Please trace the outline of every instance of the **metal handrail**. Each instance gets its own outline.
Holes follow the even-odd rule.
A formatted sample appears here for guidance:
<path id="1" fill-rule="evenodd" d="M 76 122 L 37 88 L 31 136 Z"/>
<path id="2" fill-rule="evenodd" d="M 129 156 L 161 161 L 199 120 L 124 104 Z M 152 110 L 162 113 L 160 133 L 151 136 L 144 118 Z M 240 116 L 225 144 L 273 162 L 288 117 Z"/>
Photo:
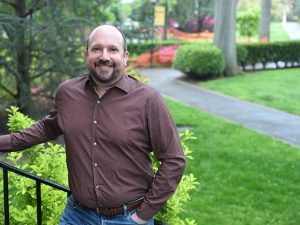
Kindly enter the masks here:
<path id="1" fill-rule="evenodd" d="M 3 170 L 3 179 L 4 201 L 4 211 L 5 225 L 9 225 L 9 191 L 8 184 L 9 186 L 8 175 L 8 171 L 15 173 L 28 178 L 35 181 L 36 183 L 36 193 L 37 215 L 37 223 L 38 225 L 42 225 L 42 218 L 41 201 L 42 203 L 41 194 L 41 184 L 46 184 L 44 185 L 50 186 L 56 189 L 66 192 L 68 196 L 71 194 L 70 189 L 54 182 L 48 180 L 40 177 L 36 175 L 32 174 L 1 161 L 0 162 L 0 166 Z"/>
<path id="2" fill-rule="evenodd" d="M 15 173 L 28 178 L 32 180 L 36 181 L 36 193 L 37 215 L 37 223 L 38 225 L 42 225 L 42 218 L 41 201 L 42 203 L 41 194 L 41 184 L 44 184 L 52 187 L 59 190 L 66 192 L 69 197 L 71 193 L 70 189 L 54 182 L 48 180 L 40 177 L 36 175 L 32 174 L 20 169 L 6 163 L 0 160 L 0 166 L 3 170 L 3 179 L 4 201 L 4 215 L 5 221 L 4 225 L 9 225 L 9 192 L 8 183 L 9 185 L 8 176 L 8 171 Z M 155 220 L 154 223 L 156 225 L 168 225 L 168 224 Z"/>

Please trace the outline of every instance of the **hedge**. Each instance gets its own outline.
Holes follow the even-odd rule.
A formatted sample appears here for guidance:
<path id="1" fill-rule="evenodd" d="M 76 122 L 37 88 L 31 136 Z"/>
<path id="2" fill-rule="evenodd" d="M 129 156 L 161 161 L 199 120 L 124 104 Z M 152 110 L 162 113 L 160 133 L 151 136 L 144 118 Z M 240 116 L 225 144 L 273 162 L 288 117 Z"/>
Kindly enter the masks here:
<path id="1" fill-rule="evenodd" d="M 244 70 L 246 65 L 252 65 L 255 70 L 254 64 L 258 63 L 262 63 L 264 69 L 266 68 L 266 64 L 271 62 L 275 63 L 277 68 L 279 67 L 279 62 L 283 62 L 286 68 L 289 64 L 292 66 L 299 66 L 300 60 L 300 41 L 289 41 L 285 42 L 280 42 L 264 43 L 242 44 L 237 44 L 237 52 L 238 64 L 242 66 Z"/>
<path id="2" fill-rule="evenodd" d="M 194 42 L 184 41 L 174 40 L 170 40 L 166 41 L 162 40 L 159 41 L 155 40 L 154 41 L 152 44 L 150 40 L 146 42 L 140 42 L 134 43 L 132 42 L 127 44 L 127 48 L 130 54 L 133 55 L 138 55 L 142 54 L 146 52 L 150 52 L 151 48 L 156 48 L 164 46 L 176 45 L 178 44 L 182 45 L 196 43 Z M 201 44 L 204 42 L 200 42 Z"/>
<path id="3" fill-rule="evenodd" d="M 290 66 L 294 67 L 300 65 L 300 41 L 288 41 L 284 42 L 258 43 L 237 43 L 237 56 L 238 64 L 243 67 L 244 71 L 247 65 L 252 65 L 254 70 L 255 69 L 254 65 L 258 63 L 262 63 L 264 70 L 267 63 L 275 63 L 276 67 L 279 68 L 279 62 L 284 63 L 285 67 Z M 191 45 L 191 42 L 171 41 L 159 41 L 161 42 L 147 43 L 129 43 L 128 48 L 129 52 L 134 55 L 138 55 L 144 53 L 148 51 L 154 46 L 167 46 L 176 44 L 185 45 Z M 196 45 L 203 45 L 203 41 L 199 43 L 193 43 Z"/>

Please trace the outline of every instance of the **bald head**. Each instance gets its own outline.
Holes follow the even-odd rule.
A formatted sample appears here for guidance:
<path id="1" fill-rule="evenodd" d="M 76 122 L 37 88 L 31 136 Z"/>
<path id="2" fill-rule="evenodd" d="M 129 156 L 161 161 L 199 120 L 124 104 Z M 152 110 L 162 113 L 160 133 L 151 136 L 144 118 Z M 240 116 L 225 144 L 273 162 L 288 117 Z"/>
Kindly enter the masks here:
<path id="1" fill-rule="evenodd" d="M 125 53 L 127 50 L 127 41 L 125 35 L 118 29 L 114 26 L 110 25 L 101 25 L 97 27 L 90 33 L 90 34 L 87 41 L 87 45 L 86 49 L 88 50 L 89 46 L 90 46 L 90 42 L 94 37 L 96 34 L 100 32 L 103 33 L 108 32 L 106 33 L 112 34 L 118 36 L 119 36 L 119 38 L 123 40 L 123 49 Z"/>

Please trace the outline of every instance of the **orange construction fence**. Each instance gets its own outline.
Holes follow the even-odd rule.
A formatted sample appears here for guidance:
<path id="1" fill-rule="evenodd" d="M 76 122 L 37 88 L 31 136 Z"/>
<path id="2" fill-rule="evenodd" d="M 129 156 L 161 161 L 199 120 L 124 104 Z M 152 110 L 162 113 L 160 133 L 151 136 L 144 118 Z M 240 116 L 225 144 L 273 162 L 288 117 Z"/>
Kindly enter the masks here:
<path id="1" fill-rule="evenodd" d="M 177 39 L 185 41 L 192 40 L 207 40 L 212 41 L 214 38 L 214 33 L 210 33 L 208 30 L 202 31 L 204 32 L 191 33 L 187 33 L 174 28 L 169 28 L 168 30 L 168 34 Z M 156 36 L 161 37 L 163 36 L 163 28 L 156 28 L 155 32 Z"/>

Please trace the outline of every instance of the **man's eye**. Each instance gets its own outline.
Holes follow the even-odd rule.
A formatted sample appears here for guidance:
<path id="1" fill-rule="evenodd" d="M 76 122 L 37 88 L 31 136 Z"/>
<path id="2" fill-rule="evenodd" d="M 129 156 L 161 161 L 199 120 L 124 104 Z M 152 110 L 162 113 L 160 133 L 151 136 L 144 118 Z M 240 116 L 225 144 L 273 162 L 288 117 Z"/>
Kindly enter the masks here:
<path id="1" fill-rule="evenodd" d="M 119 50 L 116 48 L 111 48 L 110 51 L 113 52 L 117 52 Z"/>
<path id="2" fill-rule="evenodd" d="M 92 52 L 100 52 L 102 50 L 100 48 L 94 47 L 93 49 L 92 47 Z"/>

